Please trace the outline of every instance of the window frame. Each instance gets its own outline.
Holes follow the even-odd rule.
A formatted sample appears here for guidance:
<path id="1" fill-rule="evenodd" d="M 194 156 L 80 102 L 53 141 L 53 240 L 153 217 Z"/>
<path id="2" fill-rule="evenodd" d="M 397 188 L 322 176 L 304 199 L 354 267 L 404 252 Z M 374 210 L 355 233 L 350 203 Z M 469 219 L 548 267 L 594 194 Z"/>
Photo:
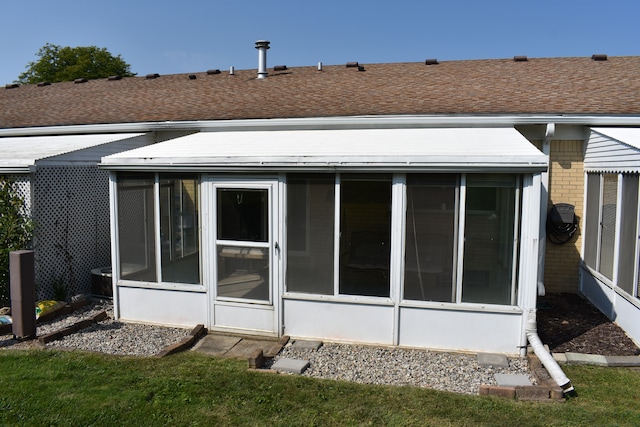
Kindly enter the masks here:
<path id="1" fill-rule="evenodd" d="M 511 310 L 518 305 L 519 271 L 520 261 L 520 247 L 522 228 L 520 222 L 523 206 L 523 186 L 525 181 L 523 173 L 511 172 L 504 173 L 515 177 L 513 208 L 514 213 L 513 224 L 513 247 L 511 253 L 511 275 L 509 283 L 510 304 L 463 302 L 462 295 L 464 259 L 464 240 L 465 224 L 464 217 L 466 206 L 466 181 L 467 173 L 454 173 L 458 179 L 455 188 L 455 221 L 453 245 L 453 285 L 456 299 L 452 302 L 440 302 L 404 299 L 404 282 L 406 249 L 407 179 L 408 173 L 392 173 L 391 205 L 391 226 L 389 271 L 390 293 L 388 297 L 346 294 L 340 293 L 340 250 L 342 173 L 334 173 L 334 229 L 333 254 L 334 258 L 333 273 L 333 294 L 324 294 L 290 291 L 285 279 L 283 289 L 285 298 L 345 301 L 375 301 L 379 304 L 391 303 L 395 301 L 399 304 L 413 306 L 430 306 L 477 309 L 488 306 L 500 310 L 500 306 Z M 286 181 L 297 173 L 287 174 Z M 380 172 L 377 176 L 389 176 L 389 174 Z M 423 174 L 434 174 L 428 171 Z"/>
<path id="2" fill-rule="evenodd" d="M 123 180 L 137 175 L 144 176 L 153 176 L 153 223 L 154 245 L 155 281 L 143 280 L 133 280 L 122 277 L 120 258 L 121 245 L 119 232 L 120 228 L 119 218 L 115 218 L 113 226 L 117 238 L 114 265 L 117 269 L 117 284 L 121 286 L 143 288 L 179 290 L 193 292 L 206 292 L 204 276 L 202 229 L 200 225 L 202 220 L 202 177 L 199 173 L 147 172 L 127 172 L 114 174 L 114 185 L 115 195 L 113 199 L 115 207 L 115 212 L 119 212 L 119 185 Z M 197 195 L 197 228 L 198 246 L 197 251 L 198 255 L 199 283 L 186 283 L 166 281 L 162 281 L 162 263 L 161 208 L 161 182 L 166 179 L 183 178 L 187 176 L 194 179 Z"/>
<path id="3" fill-rule="evenodd" d="M 608 172 L 598 171 L 600 172 L 587 172 L 585 177 L 586 189 L 585 211 L 587 216 L 585 223 L 586 230 L 583 245 L 583 264 L 595 277 L 618 293 L 636 304 L 640 304 L 640 238 L 638 234 L 640 230 L 640 178 L 638 173 L 630 173 Z M 616 199 L 615 232 L 613 246 L 612 277 L 608 277 L 605 273 L 601 271 L 604 199 L 604 185 L 605 175 L 613 175 L 617 176 Z M 621 251 L 627 251 L 633 246 L 633 258 L 632 262 L 624 261 L 626 268 L 633 267 L 633 275 L 626 271 L 627 277 L 634 277 L 631 286 L 631 293 L 620 285 L 621 270 L 622 266 L 621 257 Z M 629 199 L 627 184 L 627 177 L 634 177 L 636 189 L 636 193 Z M 597 191 L 590 191 L 590 185 L 599 185 L 596 201 L 592 200 Z M 629 225 L 635 225 L 635 233 L 633 237 L 629 237 Z M 595 210 L 598 218 L 592 218 Z M 635 206 L 627 206 L 630 202 L 632 205 L 635 200 Z M 594 245 L 596 253 L 591 252 Z M 591 227 L 596 227 L 595 232 Z M 593 207 L 597 204 L 597 210 Z M 590 242 L 593 238 L 596 242 Z"/>

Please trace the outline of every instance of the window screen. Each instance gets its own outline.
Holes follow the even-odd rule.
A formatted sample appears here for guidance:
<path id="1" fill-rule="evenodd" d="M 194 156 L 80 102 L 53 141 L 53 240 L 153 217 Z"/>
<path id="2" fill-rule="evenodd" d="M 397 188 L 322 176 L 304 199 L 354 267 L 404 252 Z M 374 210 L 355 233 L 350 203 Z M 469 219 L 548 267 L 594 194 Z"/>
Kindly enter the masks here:
<path id="1" fill-rule="evenodd" d="M 406 193 L 407 206 L 406 213 L 404 291 L 403 298 L 414 300 L 448 302 L 455 302 L 456 296 L 454 278 L 454 245 L 456 233 L 456 195 L 457 177 L 453 175 L 432 175 L 411 175 L 407 176 Z"/>
<path id="2" fill-rule="evenodd" d="M 466 189 L 465 232 L 464 262 L 462 288 L 462 302 L 502 304 L 512 304 L 512 295 L 514 259 L 514 226 L 517 196 L 517 179 L 515 175 L 468 175 Z"/>
<path id="3" fill-rule="evenodd" d="M 157 278 L 156 274 L 155 247 L 154 207 L 154 187 L 155 177 L 151 174 L 132 175 L 118 176 L 117 184 L 118 204 L 118 242 L 121 279 L 130 280 L 155 282 Z"/>
<path id="4" fill-rule="evenodd" d="M 638 198 L 639 184 L 638 175 L 623 175 L 622 180 L 622 197 L 620 210 L 622 218 L 620 233 L 620 244 L 618 268 L 618 280 L 617 285 L 632 296 L 633 294 L 635 273 L 636 253 L 636 246 L 638 242 L 637 222 L 638 218 Z"/>
<path id="5" fill-rule="evenodd" d="M 287 180 L 287 291 L 320 294 L 334 294 L 334 229 L 335 207 L 335 175 L 331 174 L 323 175 L 305 175 L 289 174 Z"/>
<path id="6" fill-rule="evenodd" d="M 601 227 L 600 256 L 599 272 L 613 281 L 614 256 L 615 252 L 616 220 L 617 204 L 618 174 L 604 174 L 603 179 L 602 204 Z"/>

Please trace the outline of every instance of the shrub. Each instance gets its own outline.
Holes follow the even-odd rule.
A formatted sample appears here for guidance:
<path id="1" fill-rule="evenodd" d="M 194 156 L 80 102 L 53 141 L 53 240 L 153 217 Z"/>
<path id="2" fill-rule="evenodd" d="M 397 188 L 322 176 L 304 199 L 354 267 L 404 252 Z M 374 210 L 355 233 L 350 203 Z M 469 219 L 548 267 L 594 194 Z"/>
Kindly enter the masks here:
<path id="1" fill-rule="evenodd" d="M 14 181 L 4 176 L 0 176 L 0 305 L 8 305 L 10 298 L 9 287 L 10 283 L 9 264 L 9 253 L 16 250 L 27 249 L 30 245 L 33 232 L 33 223 L 26 213 L 25 202 L 17 192 Z"/>

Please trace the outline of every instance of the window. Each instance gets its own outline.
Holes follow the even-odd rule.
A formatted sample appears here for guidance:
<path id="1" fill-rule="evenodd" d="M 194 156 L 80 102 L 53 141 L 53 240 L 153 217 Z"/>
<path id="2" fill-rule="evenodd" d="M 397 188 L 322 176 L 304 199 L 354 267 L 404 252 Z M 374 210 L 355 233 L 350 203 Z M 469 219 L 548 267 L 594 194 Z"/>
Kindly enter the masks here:
<path id="1" fill-rule="evenodd" d="M 499 175 L 467 175 L 464 244 L 464 264 L 462 284 L 462 302 L 502 304 L 514 304 L 514 298 L 516 249 L 515 240 L 517 236 L 516 229 L 517 178 L 513 175 Z"/>
<path id="2" fill-rule="evenodd" d="M 585 229 L 584 263 L 601 274 L 612 284 L 631 296 L 638 297 L 638 226 L 639 176 L 635 174 L 589 173 L 587 177 L 587 191 Z"/>
<path id="3" fill-rule="evenodd" d="M 162 282 L 189 283 L 200 283 L 198 216 L 198 184 L 195 176 L 183 176 L 161 175 L 160 186 L 160 216 L 162 275 Z"/>
<path id="4" fill-rule="evenodd" d="M 515 174 L 413 174 L 392 176 L 387 174 L 335 174 L 315 175 L 289 174 L 287 178 L 287 260 L 286 291 L 324 295 L 391 297 L 391 283 L 400 283 L 401 298 L 407 301 L 429 301 L 447 303 L 473 303 L 511 305 L 516 302 L 518 249 L 521 179 Z M 392 237 L 399 242 L 404 240 L 404 251 L 391 247 L 392 229 L 404 231 L 404 239 L 399 236 Z M 392 257 L 403 254 L 402 262 L 392 263 Z M 392 211 L 403 206 L 405 210 L 392 215 Z M 392 272 L 392 264 L 402 268 Z"/>
<path id="5" fill-rule="evenodd" d="M 123 280 L 150 282 L 164 282 L 197 284 L 201 283 L 200 272 L 199 227 L 199 188 L 197 175 L 155 174 L 119 174 L 117 180 L 118 220 L 118 243 L 120 266 L 120 275 Z M 159 219 L 160 229 L 156 232 L 155 222 L 156 214 Z M 158 264 L 160 268 L 160 280 L 158 280 Z"/>
<path id="6" fill-rule="evenodd" d="M 457 218 L 457 194 L 458 178 L 454 175 L 408 175 L 406 185 L 406 196 L 407 200 L 405 240 L 404 299 L 427 301 L 455 302 L 456 296 L 455 278 L 454 274 L 456 262 L 454 249 L 456 240 Z"/>
<path id="7" fill-rule="evenodd" d="M 616 229 L 617 194 L 618 184 L 618 176 L 615 174 L 604 174 L 603 179 L 601 223 L 600 248 L 600 257 L 598 271 L 613 281 L 614 260 Z"/>
<path id="8" fill-rule="evenodd" d="M 635 267 L 636 261 L 636 248 L 638 241 L 637 221 L 638 217 L 638 202 L 639 182 L 638 175 L 622 175 L 622 191 L 620 208 L 621 212 L 620 237 L 620 242 L 617 285 L 632 296 L 634 292 Z"/>
<path id="9" fill-rule="evenodd" d="M 372 176 L 343 175 L 340 184 L 340 294 L 388 297 L 390 293 L 389 271 L 390 267 L 391 217 L 391 176 Z"/>
<path id="10" fill-rule="evenodd" d="M 323 175 L 290 175 L 287 185 L 287 290 L 291 292 L 311 293 L 329 295 L 334 293 L 333 279 L 334 275 L 334 229 L 335 207 L 335 176 L 331 174 Z"/>
<path id="11" fill-rule="evenodd" d="M 156 282 L 155 241 L 154 212 L 154 175 L 150 174 L 133 175 L 119 176 L 117 185 L 118 203 L 118 226 L 120 271 L 122 279 Z"/>

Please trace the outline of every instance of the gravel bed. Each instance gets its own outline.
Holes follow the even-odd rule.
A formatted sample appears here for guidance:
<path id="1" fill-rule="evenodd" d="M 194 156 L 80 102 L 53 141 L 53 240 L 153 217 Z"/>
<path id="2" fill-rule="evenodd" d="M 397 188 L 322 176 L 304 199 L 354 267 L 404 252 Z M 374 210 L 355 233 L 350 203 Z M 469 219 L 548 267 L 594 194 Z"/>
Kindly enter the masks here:
<path id="1" fill-rule="evenodd" d="M 307 350 L 295 348 L 288 344 L 274 360 L 285 357 L 310 361 L 310 367 L 302 374 L 312 377 L 372 384 L 383 384 L 403 386 L 407 385 L 466 394 L 478 394 L 479 386 L 483 384 L 490 385 L 497 385 L 494 375 L 498 373 L 527 375 L 534 385 L 536 383 L 528 365 L 528 361 L 523 358 L 509 358 L 509 368 L 482 367 L 478 365 L 476 354 L 438 352 L 425 350 L 337 344 L 328 343 L 316 350 Z"/>
<path id="2" fill-rule="evenodd" d="M 47 344 L 47 348 L 71 349 L 93 351 L 116 355 L 141 356 L 151 356 L 159 353 L 167 346 L 178 342 L 189 335 L 191 329 L 166 327 L 153 325 L 127 323 L 113 320 L 113 310 L 112 303 L 101 303 L 89 304 L 75 311 L 71 314 L 46 323 L 38 324 L 36 330 L 36 335 L 39 337 L 72 325 L 81 320 L 92 317 L 102 311 L 106 311 L 108 315 L 107 319 L 60 339 Z M 14 339 L 11 335 L 0 336 L 0 348 L 29 348 L 34 345 L 32 341 L 21 342 Z"/>

